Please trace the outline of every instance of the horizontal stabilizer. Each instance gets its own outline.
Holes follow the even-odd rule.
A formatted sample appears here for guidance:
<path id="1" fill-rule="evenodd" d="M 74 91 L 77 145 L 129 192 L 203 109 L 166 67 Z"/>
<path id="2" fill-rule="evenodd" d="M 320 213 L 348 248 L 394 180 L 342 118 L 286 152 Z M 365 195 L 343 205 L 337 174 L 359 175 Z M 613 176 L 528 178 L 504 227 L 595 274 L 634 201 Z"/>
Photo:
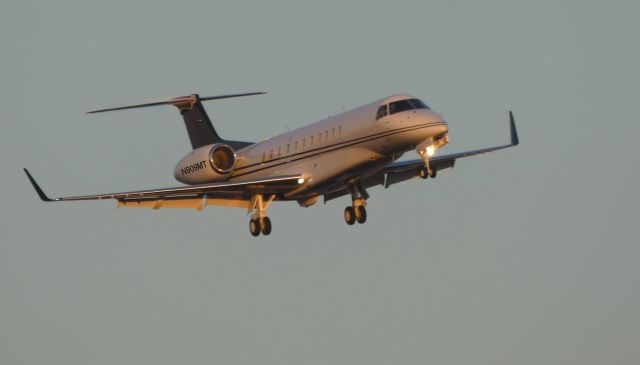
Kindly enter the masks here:
<path id="1" fill-rule="evenodd" d="M 182 105 L 192 105 L 199 101 L 204 101 L 239 97 L 266 94 L 265 90 L 260 92 L 256 92 L 236 94 L 231 94 L 205 97 L 201 97 L 196 94 L 188 96 L 184 96 L 171 99 L 139 104 L 105 109 L 95 110 L 87 112 L 87 114 L 92 114 L 113 111 L 148 107 L 164 105 L 173 105 L 179 107 Z"/>
<path id="2" fill-rule="evenodd" d="M 103 112 L 167 105 L 175 106 L 179 111 L 184 120 L 188 135 L 193 149 L 215 143 L 223 143 L 227 144 L 236 150 L 238 150 L 253 144 L 252 142 L 226 140 L 220 137 L 213 126 L 201 102 L 202 101 L 222 99 L 264 94 L 266 94 L 266 91 L 201 97 L 197 94 L 179 97 L 171 99 L 132 105 L 119 107 L 96 110 L 87 112 L 89 114 L 101 113 Z"/>

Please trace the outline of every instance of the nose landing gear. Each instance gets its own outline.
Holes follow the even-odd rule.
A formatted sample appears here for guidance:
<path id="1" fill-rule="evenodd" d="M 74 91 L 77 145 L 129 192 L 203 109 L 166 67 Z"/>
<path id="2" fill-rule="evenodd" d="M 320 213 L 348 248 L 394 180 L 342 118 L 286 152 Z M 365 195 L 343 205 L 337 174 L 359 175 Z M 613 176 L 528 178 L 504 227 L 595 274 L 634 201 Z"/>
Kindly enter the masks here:
<path id="1" fill-rule="evenodd" d="M 435 178 L 437 175 L 437 170 L 434 169 L 429 167 L 423 167 L 419 172 L 419 177 L 423 179 L 427 179 L 428 177 L 433 178 Z"/>
<path id="2" fill-rule="evenodd" d="M 424 161 L 424 166 L 419 172 L 419 178 L 425 179 L 429 177 L 434 178 L 436 177 L 437 171 L 431 167 L 430 163 L 430 159 L 438 149 L 445 145 L 450 141 L 447 134 L 441 136 L 434 141 L 432 137 L 422 142 L 417 146 L 416 150 L 419 155 Z"/>

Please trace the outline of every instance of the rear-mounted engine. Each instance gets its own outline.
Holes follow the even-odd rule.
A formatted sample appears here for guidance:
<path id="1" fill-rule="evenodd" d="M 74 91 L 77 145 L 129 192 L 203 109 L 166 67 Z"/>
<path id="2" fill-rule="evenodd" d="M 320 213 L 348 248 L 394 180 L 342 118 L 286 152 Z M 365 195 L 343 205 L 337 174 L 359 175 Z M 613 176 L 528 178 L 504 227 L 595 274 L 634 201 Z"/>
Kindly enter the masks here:
<path id="1" fill-rule="evenodd" d="M 175 178 L 179 181 L 188 184 L 197 184 L 218 181 L 223 181 L 228 179 L 233 171 L 237 162 L 235 151 L 229 146 L 225 144 L 214 144 L 201 147 L 194 150 L 182 159 L 177 165 L 174 171 Z"/>

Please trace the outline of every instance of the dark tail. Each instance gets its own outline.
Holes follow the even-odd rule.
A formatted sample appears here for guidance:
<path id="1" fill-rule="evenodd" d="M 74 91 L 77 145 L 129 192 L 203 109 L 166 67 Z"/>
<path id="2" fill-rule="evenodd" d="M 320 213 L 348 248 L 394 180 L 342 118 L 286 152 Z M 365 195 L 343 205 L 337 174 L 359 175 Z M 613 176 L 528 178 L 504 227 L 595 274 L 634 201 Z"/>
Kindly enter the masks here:
<path id="1" fill-rule="evenodd" d="M 172 104 L 178 108 L 183 118 L 192 147 L 194 149 L 207 145 L 215 143 L 224 143 L 230 145 L 235 151 L 253 144 L 252 142 L 235 141 L 229 141 L 222 139 L 216 131 L 203 106 L 199 95 L 193 94 L 184 102 L 179 101 Z"/>

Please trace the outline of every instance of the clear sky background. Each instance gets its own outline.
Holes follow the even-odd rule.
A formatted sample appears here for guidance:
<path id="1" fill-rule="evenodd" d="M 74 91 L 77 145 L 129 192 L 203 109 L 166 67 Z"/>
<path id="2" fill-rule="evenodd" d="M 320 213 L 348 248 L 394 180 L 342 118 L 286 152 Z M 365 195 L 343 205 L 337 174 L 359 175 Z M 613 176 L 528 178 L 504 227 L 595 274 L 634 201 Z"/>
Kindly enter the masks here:
<path id="1" fill-rule="evenodd" d="M 636 364 L 640 362 L 639 172 L 640 4 L 636 1 L 252 1 L 1 1 L 0 6 L 0 187 L 0 364 L 517 364 Z M 414 180 L 388 189 L 370 189 L 367 225 L 347 226 L 341 217 L 348 198 L 304 209 L 293 203 L 279 203 L 268 210 L 275 226 L 271 237 L 251 238 L 244 210 L 209 207 L 205 211 L 116 209 L 113 201 L 48 204 L 39 201 L 20 168 L 28 166 L 50 196 L 119 191 L 177 185 L 172 176 L 174 164 L 191 148 L 178 111 L 170 107 L 86 116 L 87 110 L 190 94 L 212 95 L 268 89 L 268 95 L 205 104 L 222 137 L 257 141 L 400 91 L 419 96 L 449 121 L 451 142 L 440 154 L 509 142 L 507 110 L 514 109 L 522 146 L 457 162 L 455 169 L 441 172 L 435 181 Z"/>

